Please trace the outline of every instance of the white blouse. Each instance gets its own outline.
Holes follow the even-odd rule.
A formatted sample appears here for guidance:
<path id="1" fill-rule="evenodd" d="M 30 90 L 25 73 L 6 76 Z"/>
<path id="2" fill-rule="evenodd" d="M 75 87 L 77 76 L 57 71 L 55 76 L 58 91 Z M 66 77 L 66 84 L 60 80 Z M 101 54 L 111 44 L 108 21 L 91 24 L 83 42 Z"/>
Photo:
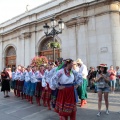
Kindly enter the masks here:
<path id="1" fill-rule="evenodd" d="M 86 65 L 82 64 L 82 65 L 79 69 L 79 73 L 84 77 L 82 78 L 86 78 L 88 74 L 87 68 Z"/>
<path id="2" fill-rule="evenodd" d="M 29 74 L 31 83 L 35 83 L 39 80 L 37 80 L 34 72 L 32 71 L 30 71 Z"/>
<path id="3" fill-rule="evenodd" d="M 15 79 L 15 74 L 17 73 L 13 72 L 12 73 L 12 81 L 16 80 Z"/>
<path id="4" fill-rule="evenodd" d="M 78 85 L 82 84 L 83 80 L 81 74 L 80 74 L 77 72 L 73 70 L 72 71 L 70 76 L 66 76 L 65 71 L 64 73 L 64 69 L 59 70 L 51 79 L 50 82 L 50 87 L 53 91 L 54 90 L 59 87 L 59 84 L 71 84 Z"/>
<path id="5" fill-rule="evenodd" d="M 50 71 L 46 70 L 42 78 L 42 87 L 46 87 L 48 82 L 49 85 L 49 80 L 48 76 L 49 72 Z"/>
<path id="6" fill-rule="evenodd" d="M 15 76 L 15 78 L 13 79 L 17 80 L 21 80 L 21 78 L 22 72 L 20 71 L 16 71 Z"/>
<path id="7" fill-rule="evenodd" d="M 25 71 L 26 75 L 25 73 L 25 80 L 26 82 L 30 81 L 30 77 L 28 71 Z"/>
<path id="8" fill-rule="evenodd" d="M 43 77 L 42 73 L 38 71 L 37 70 L 36 76 L 37 82 L 41 82 Z"/>

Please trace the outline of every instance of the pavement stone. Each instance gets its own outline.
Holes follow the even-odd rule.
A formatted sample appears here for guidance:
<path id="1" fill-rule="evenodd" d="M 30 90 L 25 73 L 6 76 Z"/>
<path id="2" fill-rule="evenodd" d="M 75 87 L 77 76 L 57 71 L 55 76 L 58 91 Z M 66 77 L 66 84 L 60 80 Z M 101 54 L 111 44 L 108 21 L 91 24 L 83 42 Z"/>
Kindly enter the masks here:
<path id="1" fill-rule="evenodd" d="M 34 104 L 32 105 L 25 100 L 21 100 L 21 98 L 18 98 L 14 96 L 13 92 L 10 93 L 10 98 L 5 98 L 3 97 L 3 93 L 0 93 L 0 120 L 59 120 L 58 115 L 52 110 L 50 111 L 46 109 L 48 108 L 41 106 L 37 106 L 34 99 Z M 79 107 L 79 104 L 77 104 L 77 119 L 75 120 L 120 120 L 120 113 L 118 113 L 120 110 L 120 92 L 118 92 L 115 94 L 111 94 L 109 95 L 110 107 L 110 114 L 108 115 L 105 114 L 105 104 L 103 100 L 102 111 L 102 113 L 100 117 L 98 117 L 96 116 L 97 112 L 97 102 L 98 98 L 97 97 L 97 93 L 90 93 L 89 91 L 88 96 L 88 104 L 82 108 Z"/>

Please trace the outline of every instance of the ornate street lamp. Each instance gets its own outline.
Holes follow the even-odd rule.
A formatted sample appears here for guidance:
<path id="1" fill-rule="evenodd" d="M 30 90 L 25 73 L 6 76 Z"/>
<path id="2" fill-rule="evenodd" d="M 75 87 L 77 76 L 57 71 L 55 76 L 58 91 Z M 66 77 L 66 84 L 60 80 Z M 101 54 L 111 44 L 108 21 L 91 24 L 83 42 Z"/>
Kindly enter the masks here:
<path id="1" fill-rule="evenodd" d="M 58 22 L 59 30 L 59 31 L 55 29 L 57 26 L 57 22 L 54 17 L 53 19 L 52 17 L 51 22 L 51 28 L 52 28 L 51 32 L 49 32 L 50 26 L 46 25 L 48 24 L 46 22 L 44 26 L 43 25 L 45 35 L 48 36 L 52 36 L 53 38 L 53 42 L 55 42 L 55 36 L 62 33 L 62 32 L 64 28 L 64 23 L 61 18 Z M 53 47 L 53 60 L 55 63 L 55 47 Z"/>

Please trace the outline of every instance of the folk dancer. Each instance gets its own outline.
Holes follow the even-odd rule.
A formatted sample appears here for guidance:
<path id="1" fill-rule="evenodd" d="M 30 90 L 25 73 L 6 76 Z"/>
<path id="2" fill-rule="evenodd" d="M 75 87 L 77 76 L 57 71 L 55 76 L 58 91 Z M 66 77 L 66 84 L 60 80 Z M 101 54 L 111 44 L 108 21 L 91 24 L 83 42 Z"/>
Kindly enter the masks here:
<path id="1" fill-rule="evenodd" d="M 57 101 L 56 99 L 55 111 L 59 114 L 60 120 L 68 120 L 68 117 L 70 117 L 70 120 L 76 120 L 76 102 L 78 101 L 78 97 L 76 93 L 76 89 L 78 86 L 78 85 L 82 84 L 83 78 L 82 80 L 82 76 L 78 73 L 76 71 L 72 70 L 73 64 L 73 60 L 71 59 L 67 59 L 66 62 L 66 67 L 60 70 L 52 77 L 50 87 L 52 90 L 56 90 L 54 89 L 58 88 Z"/>
<path id="2" fill-rule="evenodd" d="M 28 102 L 30 102 L 30 85 L 31 83 L 30 74 L 32 70 L 31 66 L 28 66 L 27 69 L 25 78 L 26 84 L 26 97 Z"/>
<path id="3" fill-rule="evenodd" d="M 22 99 L 24 99 L 24 92 L 23 91 L 25 79 L 25 73 L 26 75 L 25 70 L 25 68 L 23 67 L 21 67 L 21 73 L 22 71 L 21 76 L 20 82 L 19 89 L 20 90 Z"/>
<path id="4" fill-rule="evenodd" d="M 56 61 L 56 65 L 58 66 L 53 66 L 53 67 L 50 71 L 48 75 L 48 78 L 51 79 L 60 69 L 64 68 L 65 64 L 66 61 L 62 59 L 64 58 L 58 58 L 58 61 Z M 57 89 L 53 90 L 52 89 L 51 96 L 52 107 L 55 108 L 56 102 L 56 97 L 58 93 L 58 89 L 56 88 Z M 50 80 L 49 79 L 49 81 L 50 81 Z"/>
<path id="5" fill-rule="evenodd" d="M 16 85 L 15 90 L 18 98 L 19 96 L 20 98 L 20 90 L 19 89 L 20 85 L 20 81 L 22 73 L 21 70 L 21 66 L 19 64 L 15 75 Z"/>
<path id="6" fill-rule="evenodd" d="M 16 82 L 15 77 L 16 71 L 17 70 L 13 69 L 12 76 L 11 85 L 11 89 L 15 90 L 14 91 L 14 95 L 16 96 L 16 92 L 15 88 Z"/>
<path id="7" fill-rule="evenodd" d="M 29 93 L 30 97 L 30 103 L 33 104 L 33 97 L 35 94 L 35 89 L 37 80 L 35 75 L 36 69 L 36 67 L 34 65 L 32 68 L 32 71 L 29 72 L 30 78 L 30 82 L 31 80 L 30 85 L 30 95 Z"/>
<path id="8" fill-rule="evenodd" d="M 56 98 L 58 91 L 57 87 L 56 89 L 51 91 L 51 98 L 52 108 L 55 108 L 56 100 Z M 49 86 L 51 83 L 50 84 L 51 80 L 51 79 L 57 72 L 57 68 L 59 67 L 55 67 L 51 68 L 51 69 L 48 74 L 47 77 L 49 80 L 48 79 L 49 82 Z"/>
<path id="9" fill-rule="evenodd" d="M 49 86 L 50 82 L 49 80 L 50 80 L 48 77 L 48 75 L 51 69 L 54 69 L 52 68 L 56 65 L 53 63 L 49 63 L 46 70 L 42 79 L 42 88 L 43 86 L 42 96 L 44 103 L 44 105 L 45 107 L 47 102 L 48 110 L 51 110 L 50 104 L 51 98 L 51 90 Z"/>
<path id="10" fill-rule="evenodd" d="M 41 105 L 40 102 L 41 97 L 42 93 L 42 76 L 43 78 L 45 68 L 44 65 L 41 65 L 39 69 L 39 74 L 37 76 L 37 80 L 38 80 L 36 84 L 35 94 L 36 98 L 36 101 L 39 106 Z"/>
<path id="11" fill-rule="evenodd" d="M 79 99 L 81 99 L 81 102 L 80 107 L 83 107 L 86 103 L 87 105 L 87 100 L 86 102 L 87 96 L 87 88 L 88 82 L 87 77 L 88 73 L 86 65 L 84 64 L 83 63 L 81 59 L 79 59 L 75 62 L 77 63 L 79 67 L 79 71 L 78 72 L 82 75 L 83 79 L 83 82 L 81 86 L 79 86 L 77 90 L 78 92 Z"/>

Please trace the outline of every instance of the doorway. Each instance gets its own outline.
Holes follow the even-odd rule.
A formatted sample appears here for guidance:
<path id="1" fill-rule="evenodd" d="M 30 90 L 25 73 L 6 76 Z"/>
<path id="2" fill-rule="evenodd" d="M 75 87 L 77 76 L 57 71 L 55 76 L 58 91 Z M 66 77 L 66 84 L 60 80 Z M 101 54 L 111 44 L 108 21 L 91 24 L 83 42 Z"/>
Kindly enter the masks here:
<path id="1" fill-rule="evenodd" d="M 48 37 L 42 41 L 39 47 L 39 55 L 42 56 L 46 56 L 49 62 L 53 62 L 53 49 L 52 49 L 48 47 L 48 43 L 53 42 L 53 38 L 52 37 Z M 56 47 L 55 52 L 55 60 L 58 60 L 56 59 L 62 57 L 60 55 L 61 49 L 57 49 Z M 59 41 L 55 40 L 56 41 L 58 42 Z"/>
<path id="2" fill-rule="evenodd" d="M 7 67 L 11 68 L 13 70 L 16 66 L 16 52 L 14 47 L 11 46 L 7 48 L 6 52 L 5 65 Z"/>

